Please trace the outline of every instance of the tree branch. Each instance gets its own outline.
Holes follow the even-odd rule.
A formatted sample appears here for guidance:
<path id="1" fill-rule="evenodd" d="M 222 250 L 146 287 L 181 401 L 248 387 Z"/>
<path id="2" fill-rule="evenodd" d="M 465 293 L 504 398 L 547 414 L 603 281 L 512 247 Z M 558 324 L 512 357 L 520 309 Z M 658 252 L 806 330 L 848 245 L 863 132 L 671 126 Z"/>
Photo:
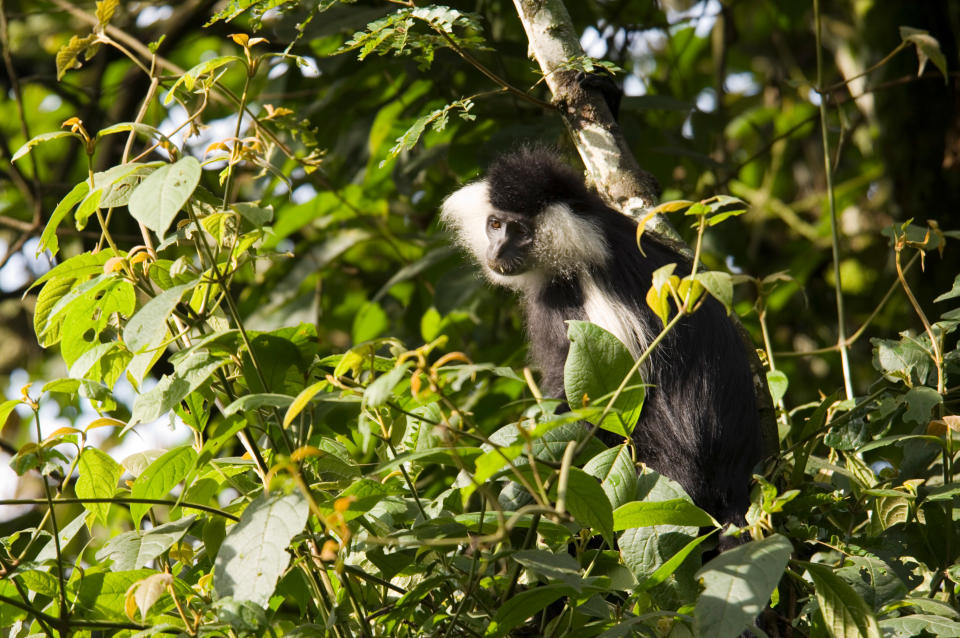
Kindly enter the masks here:
<path id="1" fill-rule="evenodd" d="M 653 175 L 642 169 L 634 157 L 618 124 L 599 91 L 584 88 L 577 79 L 577 72 L 566 67 L 570 61 L 585 55 L 569 15 L 561 0 L 513 0 L 527 35 L 531 51 L 542 71 L 589 175 L 601 195 L 609 204 L 631 216 L 638 217 L 641 211 L 656 205 L 659 197 L 659 187 Z M 651 224 L 651 231 L 676 239 L 676 233 L 662 217 Z"/>

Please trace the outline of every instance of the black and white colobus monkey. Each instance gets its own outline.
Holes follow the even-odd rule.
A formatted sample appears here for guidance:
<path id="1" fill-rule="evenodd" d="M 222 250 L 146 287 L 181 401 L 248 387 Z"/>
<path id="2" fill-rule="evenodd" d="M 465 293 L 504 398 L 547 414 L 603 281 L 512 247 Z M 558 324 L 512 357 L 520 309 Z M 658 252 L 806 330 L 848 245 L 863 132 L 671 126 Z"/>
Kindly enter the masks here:
<path id="1" fill-rule="evenodd" d="M 499 158 L 489 169 L 485 178 L 467 185 L 450 195 L 443 204 L 441 219 L 455 234 L 457 242 L 468 250 L 491 282 L 520 292 L 533 363 L 541 371 L 543 391 L 554 397 L 564 398 L 563 367 L 569 350 L 566 320 L 589 320 L 617 336 L 637 358 L 662 328 L 661 320 L 644 303 L 654 269 L 669 263 L 678 263 L 677 274 L 689 273 L 687 261 L 648 234 L 642 235 L 643 254 L 636 245 L 636 222 L 606 206 L 575 171 L 544 149 L 525 149 Z M 743 524 L 749 501 L 749 484 L 752 468 L 763 457 L 763 437 L 758 417 L 751 371 L 741 338 L 721 304 L 710 297 L 696 313 L 683 318 L 654 351 L 641 372 L 648 387 L 642 414 L 633 434 L 639 461 L 680 483 L 696 503 L 723 523 Z M 602 438 L 609 445 L 617 440 L 607 433 Z"/>

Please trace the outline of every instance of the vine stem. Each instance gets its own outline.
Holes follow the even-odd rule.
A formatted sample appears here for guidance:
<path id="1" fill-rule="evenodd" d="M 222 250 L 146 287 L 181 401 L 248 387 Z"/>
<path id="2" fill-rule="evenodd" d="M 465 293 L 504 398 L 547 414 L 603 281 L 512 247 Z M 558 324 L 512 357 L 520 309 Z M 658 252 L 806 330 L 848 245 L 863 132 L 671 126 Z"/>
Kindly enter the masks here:
<path id="1" fill-rule="evenodd" d="M 829 213 L 837 311 L 838 333 L 837 347 L 840 353 L 845 392 L 847 400 L 854 398 L 845 328 L 845 313 L 842 289 L 839 255 L 839 233 L 828 141 L 826 100 L 829 94 L 823 87 L 823 57 L 821 31 L 821 16 L 819 0 L 814 0 L 816 53 L 817 59 L 817 90 L 819 97 L 819 103 L 825 175 Z"/>
<path id="2" fill-rule="evenodd" d="M 55 504 L 51 494 L 50 487 L 47 481 L 47 476 L 41 472 L 41 479 L 44 488 L 45 498 L 53 531 L 53 538 L 57 561 L 59 617 L 57 623 L 61 636 L 69 632 L 69 608 L 67 604 L 64 574 L 64 564 L 59 536 L 60 532 L 59 526 L 54 509 Z M 31 407 L 33 411 L 38 443 L 43 441 L 40 423 L 39 406 L 33 401 Z M 44 462 L 42 447 L 38 446 L 38 456 L 41 462 L 41 469 Z"/>
<path id="3" fill-rule="evenodd" d="M 895 265 L 900 283 L 911 305 L 917 314 L 930 340 L 933 352 L 931 356 L 937 370 L 937 391 L 941 396 L 945 394 L 945 381 L 943 371 L 943 358 L 939 342 L 927 317 L 906 281 L 901 263 L 902 239 L 898 239 L 895 249 Z"/>
<path id="4" fill-rule="evenodd" d="M 193 509 L 221 516 L 235 522 L 239 521 L 239 517 L 217 508 L 201 504 L 180 501 L 169 499 L 129 498 L 120 497 L 102 498 L 95 497 L 87 498 L 57 498 L 54 502 L 58 504 L 78 504 L 95 503 L 128 504 L 137 503 L 159 505 L 176 506 L 185 509 Z M 46 499 L 0 499 L 0 505 L 38 505 L 47 504 Z"/>

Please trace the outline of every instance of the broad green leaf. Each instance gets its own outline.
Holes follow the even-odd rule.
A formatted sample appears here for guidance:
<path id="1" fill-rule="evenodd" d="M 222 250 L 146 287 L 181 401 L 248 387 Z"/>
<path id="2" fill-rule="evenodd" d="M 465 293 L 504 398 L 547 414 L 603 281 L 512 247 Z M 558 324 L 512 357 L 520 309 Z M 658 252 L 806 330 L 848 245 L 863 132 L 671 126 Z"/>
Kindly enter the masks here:
<path id="1" fill-rule="evenodd" d="M 870 608 L 879 613 L 888 605 L 897 603 L 907 595 L 908 591 L 906 586 L 891 566 L 878 558 L 856 555 L 845 558 L 845 566 L 834 572 L 844 579 L 858 592 Z M 896 523 L 906 521 L 909 508 L 905 499 L 897 499 L 902 503 L 903 515 L 898 521 L 897 516 L 882 512 L 877 515 L 887 519 L 883 526 L 885 528 Z M 895 500 L 891 498 L 876 499 L 878 506 L 882 503 Z"/>
<path id="2" fill-rule="evenodd" d="M 231 596 L 238 601 L 249 601 L 266 608 L 279 578 L 285 570 L 291 557 L 287 550 L 292 538 L 303 530 L 309 511 L 306 500 L 298 492 L 287 495 L 263 494 L 257 497 L 244 511 L 239 522 L 229 529 L 218 551 L 214 567 L 214 588 L 219 597 Z"/>
<path id="3" fill-rule="evenodd" d="M 87 447 L 82 450 L 78 463 L 79 475 L 74 489 L 78 498 L 112 498 L 117 490 L 119 480 L 123 474 L 123 468 L 107 454 L 94 447 Z M 84 503 L 84 507 L 95 515 L 103 525 L 107 525 L 110 503 Z"/>
<path id="4" fill-rule="evenodd" d="M 96 133 L 97 139 L 114 134 L 128 132 L 132 131 L 146 138 L 165 142 L 171 147 L 175 146 L 172 141 L 160 130 L 150 125 L 139 122 L 121 122 L 102 129 Z"/>
<path id="5" fill-rule="evenodd" d="M 115 255 L 111 248 L 96 253 L 85 252 L 70 258 L 54 267 L 34 281 L 30 286 L 31 289 L 53 279 L 85 280 L 93 276 L 103 273 L 103 265 Z M 125 254 L 122 250 L 119 254 L 123 256 Z"/>
<path id="6" fill-rule="evenodd" d="M 132 571 L 118 571 L 108 572 L 98 571 L 81 573 L 78 580 L 70 579 L 70 589 L 76 591 L 76 598 L 79 609 L 87 610 L 85 616 L 113 620 L 124 617 L 124 603 L 127 592 L 131 586 L 158 572 L 148 569 L 141 569 Z"/>
<path id="7" fill-rule="evenodd" d="M 0 403 L 0 430 L 4 427 L 10 414 L 16 407 L 22 403 L 22 401 L 15 399 L 11 399 Z"/>
<path id="8" fill-rule="evenodd" d="M 947 60 L 941 49 L 938 41 L 927 31 L 906 26 L 900 26 L 900 35 L 903 42 L 908 42 L 916 46 L 919 63 L 917 77 L 922 76 L 928 60 L 933 62 L 942 73 L 946 84 L 949 80 Z"/>
<path id="9" fill-rule="evenodd" d="M 59 130 L 38 135 L 32 138 L 19 148 L 10 159 L 10 162 L 14 162 L 24 156 L 31 151 L 33 147 L 44 142 L 65 137 L 74 137 L 80 139 L 79 135 L 69 130 Z"/>
<path id="10" fill-rule="evenodd" d="M 234 62 L 243 62 L 242 58 L 235 56 L 219 56 L 200 63 L 190 69 L 175 82 L 168 92 L 163 101 L 166 106 L 173 100 L 174 93 L 178 86 L 183 84 L 188 91 L 192 91 L 198 78 L 203 75 L 214 71 L 221 67 Z"/>
<path id="11" fill-rule="evenodd" d="M 637 473 L 628 445 L 620 445 L 601 452 L 582 467 L 585 472 L 601 480 L 601 486 L 613 507 L 617 508 L 635 499 L 637 487 Z"/>
<path id="12" fill-rule="evenodd" d="M 132 498 L 157 499 L 166 498 L 175 485 L 184 479 L 193 467 L 197 456 L 196 452 L 190 445 L 185 445 L 170 450 L 151 463 L 136 479 L 131 490 Z M 134 523 L 138 528 L 142 518 L 152 506 L 148 503 L 133 503 L 130 507 L 130 512 Z"/>
<path id="13" fill-rule="evenodd" d="M 494 638 L 506 635 L 510 630 L 516 627 L 561 597 L 575 593 L 575 589 L 563 584 L 551 584 L 533 588 L 515 595 L 502 604 L 497 611 L 492 622 L 488 625 L 484 634 L 484 638 Z"/>
<path id="14" fill-rule="evenodd" d="M 567 553 L 555 553 L 545 550 L 520 550 L 511 557 L 525 568 L 533 571 L 551 580 L 560 580 L 564 583 L 579 589 L 579 583 L 583 580 L 580 566 L 575 558 Z"/>
<path id="15" fill-rule="evenodd" d="M 145 567 L 164 552 L 184 537 L 190 527 L 197 519 L 197 515 L 190 515 L 175 521 L 164 524 L 143 532 L 131 531 L 120 534 L 109 539 L 96 554 L 97 561 L 112 560 L 111 569 L 117 571 L 133 570 Z"/>
<path id="16" fill-rule="evenodd" d="M 773 591 L 782 577 L 793 548 L 791 542 L 783 535 L 775 534 L 762 540 L 750 542 L 722 553 L 701 568 L 697 575 L 704 585 L 704 589 L 697 601 L 694 614 L 696 634 L 718 638 L 736 638 L 751 623 L 767 604 Z"/>
<path id="17" fill-rule="evenodd" d="M 947 292 L 940 295 L 933 300 L 935 302 L 940 302 L 954 298 L 960 297 L 960 275 L 957 275 L 953 283 L 951 290 Z"/>
<path id="18" fill-rule="evenodd" d="M 768 386 L 773 403 L 777 404 L 784 396 L 788 387 L 789 380 L 786 374 L 779 370 L 768 370 L 766 375 Z"/>
<path id="19" fill-rule="evenodd" d="M 666 581 L 671 575 L 675 573 L 689 556 L 696 550 L 699 545 L 712 535 L 712 532 L 696 538 L 687 543 L 682 549 L 674 554 L 667 560 L 663 562 L 645 579 L 640 582 L 637 586 L 637 591 L 645 591 L 654 587 Z"/>
<path id="20" fill-rule="evenodd" d="M 646 527 L 658 525 L 671 525 L 693 527 L 710 527 L 719 525 L 711 516 L 688 500 L 679 498 L 665 501 L 631 501 L 617 508 L 613 513 L 614 530 L 618 531 L 638 527 Z"/>
<path id="21" fill-rule="evenodd" d="M 878 624 L 873 612 L 852 587 L 837 575 L 831 567 L 825 565 L 810 563 L 803 563 L 814 583 L 816 597 L 827 630 L 832 638 L 880 638 L 881 634 Z"/>
<path id="22" fill-rule="evenodd" d="M 124 328 L 123 337 L 125 343 L 130 351 L 136 353 L 149 349 L 153 349 L 160 346 L 168 330 L 166 321 L 178 303 L 185 292 L 197 285 L 198 279 L 163 291 L 145 304 L 141 309 L 134 314 Z"/>
<path id="23" fill-rule="evenodd" d="M 599 533 L 609 545 L 613 547 L 613 511 L 609 501 L 603 489 L 597 479 L 576 467 L 570 467 L 567 485 L 566 500 L 566 507 L 568 511 L 583 527 L 590 528 Z"/>
<path id="24" fill-rule="evenodd" d="M 904 421 L 925 425 L 930 421 L 932 410 L 943 401 L 943 397 L 933 388 L 919 386 L 910 389 L 903 398 L 907 408 L 903 416 Z"/>
<path id="25" fill-rule="evenodd" d="M 175 163 L 162 166 L 152 173 L 133 191 L 128 204 L 131 215 L 141 223 L 162 237 L 170 226 L 178 213 L 193 193 L 199 183 L 202 171 L 200 162 L 188 155 Z"/>
<path id="26" fill-rule="evenodd" d="M 166 450 L 158 449 L 150 449 L 131 454 L 124 458 L 121 463 L 125 470 L 136 477 L 143 473 L 154 461 L 166 453 Z"/>
<path id="27" fill-rule="evenodd" d="M 103 193 L 100 189 L 96 189 L 89 192 L 80 203 L 75 212 L 74 216 L 75 222 L 74 226 L 78 231 L 83 230 L 86 226 L 90 215 L 95 213 L 100 207 L 100 201 Z"/>
<path id="28" fill-rule="evenodd" d="M 271 393 L 257 393 L 243 396 L 234 401 L 223 410 L 223 416 L 230 416 L 238 412 L 245 413 L 261 408 L 269 407 L 272 408 L 286 408 L 293 402 L 293 397 L 287 395 Z"/>
<path id="29" fill-rule="evenodd" d="M 97 34 L 92 33 L 83 37 L 76 35 L 72 35 L 69 41 L 58 50 L 56 57 L 57 80 L 60 81 L 68 70 L 81 67 L 80 57 L 82 54 L 86 60 L 91 59 L 99 47 Z"/>
<path id="30" fill-rule="evenodd" d="M 599 326 L 583 321 L 568 321 L 568 334 L 571 344 L 564 368 L 564 382 L 568 402 L 574 408 L 581 408 L 590 405 L 603 405 L 617 389 L 633 367 L 634 361 L 627 348 L 613 335 Z M 600 426 L 605 429 L 628 438 L 633 430 L 639 417 L 646 391 L 638 371 L 631 379 L 615 403 L 610 414 Z"/>
<path id="31" fill-rule="evenodd" d="M 152 389 L 140 395 L 135 399 L 131 418 L 125 431 L 139 423 L 152 421 L 166 414 L 183 399 L 203 384 L 213 372 L 227 363 L 227 359 L 194 349 L 176 363 L 174 373 L 163 377 Z"/>
<path id="32" fill-rule="evenodd" d="M 960 622 L 939 616 L 924 614 L 918 614 L 883 620 L 879 621 L 879 628 L 886 638 L 908 638 L 923 635 L 923 632 L 939 638 L 955 638 L 960 637 Z"/>
<path id="33" fill-rule="evenodd" d="M 80 514 L 61 528 L 58 536 L 60 548 L 66 548 L 73 540 L 84 526 L 86 515 Z M 57 547 L 51 537 L 36 556 L 33 560 L 38 564 L 48 560 L 56 560 L 57 556 Z"/>
<path id="34" fill-rule="evenodd" d="M 319 392 L 329 386 L 329 382 L 325 380 L 321 380 L 307 387 L 298 394 L 287 410 L 283 420 L 283 427 L 287 428 L 294 419 L 299 415 L 314 396 Z"/>
<path id="35" fill-rule="evenodd" d="M 96 254 L 83 253 L 60 264 L 38 279 L 31 287 L 45 283 L 37 297 L 34 313 L 34 328 L 41 346 L 47 347 L 60 341 L 63 316 L 56 318 L 52 316 L 55 309 L 59 314 L 59 309 L 67 296 L 72 294 L 72 290 L 90 278 L 103 273 L 103 267 L 106 261 L 114 256 L 111 250 L 106 250 Z"/>
<path id="36" fill-rule="evenodd" d="M 380 376 L 371 383 L 364 391 L 363 401 L 365 405 L 372 407 L 379 407 L 388 401 L 392 394 L 394 389 L 399 383 L 405 379 L 407 372 L 412 365 L 409 361 Z"/>
<path id="37" fill-rule="evenodd" d="M 162 572 L 150 576 L 137 583 L 136 587 L 133 590 L 133 597 L 142 618 L 145 618 L 149 611 L 157 601 L 166 593 L 168 588 L 174 583 L 174 577 L 169 573 Z"/>
<path id="38" fill-rule="evenodd" d="M 728 314 L 731 312 L 733 303 L 733 283 L 732 276 L 728 273 L 716 271 L 701 272 L 697 274 L 696 280 L 703 285 L 711 295 L 722 303 Z"/>
<path id="39" fill-rule="evenodd" d="M 373 301 L 368 301 L 358 311 L 355 316 L 352 329 L 353 341 L 355 344 L 371 340 L 381 335 L 389 325 L 389 318 L 379 304 Z"/>
<path id="40" fill-rule="evenodd" d="M 60 335 L 61 353 L 68 366 L 72 366 L 82 354 L 102 343 L 100 334 L 106 330 L 109 335 L 117 315 L 125 319 L 134 313 L 136 298 L 133 284 L 126 279 L 115 276 L 107 276 L 96 285 L 74 298 L 66 296 L 54 308 L 50 317 L 54 318 L 62 311 L 64 316 Z"/>
<path id="41" fill-rule="evenodd" d="M 35 592 L 53 599 L 57 598 L 59 590 L 58 578 L 51 573 L 45 571 L 31 570 L 14 572 L 16 580 L 26 587 L 28 591 Z"/>
<path id="42" fill-rule="evenodd" d="M 63 219 L 87 194 L 89 190 L 89 184 L 85 181 L 76 185 L 58 204 L 50 216 L 40 238 L 36 252 L 37 256 L 45 250 L 49 250 L 54 257 L 59 251 L 59 244 L 56 232 Z"/>

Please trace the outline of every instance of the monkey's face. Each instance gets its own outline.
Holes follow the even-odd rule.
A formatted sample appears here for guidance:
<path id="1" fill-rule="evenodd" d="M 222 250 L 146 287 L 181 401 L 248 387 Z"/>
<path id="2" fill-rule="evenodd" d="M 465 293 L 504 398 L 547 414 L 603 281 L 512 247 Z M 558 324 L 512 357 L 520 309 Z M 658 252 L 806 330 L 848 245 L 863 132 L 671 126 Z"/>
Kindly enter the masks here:
<path id="1" fill-rule="evenodd" d="M 485 230 L 488 241 L 485 257 L 487 267 L 492 271 L 504 276 L 510 276 L 522 274 L 531 268 L 530 252 L 534 244 L 534 227 L 531 220 L 528 216 L 498 210 L 487 216 Z"/>

